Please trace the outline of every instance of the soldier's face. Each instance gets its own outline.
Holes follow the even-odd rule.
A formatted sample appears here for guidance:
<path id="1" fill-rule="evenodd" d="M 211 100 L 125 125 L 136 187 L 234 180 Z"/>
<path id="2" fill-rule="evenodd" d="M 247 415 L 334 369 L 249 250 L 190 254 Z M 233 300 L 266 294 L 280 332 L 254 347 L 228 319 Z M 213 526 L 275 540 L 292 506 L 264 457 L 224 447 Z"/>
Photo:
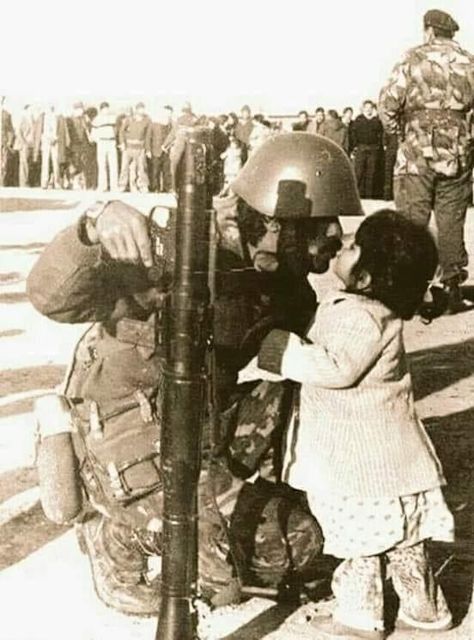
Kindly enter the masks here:
<path id="1" fill-rule="evenodd" d="M 338 218 L 315 218 L 310 220 L 310 226 L 308 230 L 307 240 L 309 261 L 309 266 L 308 271 L 315 273 L 323 273 L 328 270 L 330 261 L 335 257 L 341 246 L 342 228 L 339 222 Z"/>
<path id="2" fill-rule="evenodd" d="M 310 218 L 297 220 L 286 219 L 281 221 L 281 228 L 278 240 L 278 262 L 294 274 L 305 277 L 308 273 L 323 273 L 328 270 L 330 262 L 342 245 L 340 240 L 342 230 L 337 218 Z"/>

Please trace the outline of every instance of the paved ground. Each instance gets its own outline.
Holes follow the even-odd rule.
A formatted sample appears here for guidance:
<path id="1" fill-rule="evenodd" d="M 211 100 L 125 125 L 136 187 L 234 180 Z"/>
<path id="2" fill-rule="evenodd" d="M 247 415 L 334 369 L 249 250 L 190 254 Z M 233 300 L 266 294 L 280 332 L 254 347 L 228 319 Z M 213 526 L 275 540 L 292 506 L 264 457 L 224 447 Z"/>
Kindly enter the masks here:
<path id="1" fill-rule="evenodd" d="M 22 192 L 18 190 L 0 190 L 0 568 L 0 640 L 152 640 L 156 622 L 121 616 L 103 607 L 94 595 L 85 557 L 80 554 L 72 530 L 49 523 L 42 514 L 34 464 L 34 419 L 31 413 L 33 398 L 60 383 L 77 337 L 86 327 L 57 325 L 40 316 L 30 306 L 25 295 L 25 277 L 44 246 L 56 232 L 77 217 L 77 194 L 65 193 Z M 406 339 L 411 361 L 419 412 L 425 420 L 443 463 L 449 483 L 447 496 L 456 517 L 458 541 L 455 545 L 433 545 L 433 557 L 458 625 L 452 632 L 437 635 L 441 639 L 471 640 L 474 636 L 474 616 L 466 616 L 471 596 L 474 568 L 473 493 L 474 399 L 474 315 L 474 311 L 453 317 L 443 317 L 427 327 L 416 320 L 406 325 Z M 203 622 L 208 637 L 241 640 L 305 638 L 319 639 L 311 625 L 313 617 L 331 608 L 331 602 L 310 603 L 295 610 L 263 599 L 253 599 L 240 607 L 215 613 Z M 469 210 L 468 233 L 470 252 L 474 255 L 474 210 Z M 390 637 L 409 640 L 419 636 L 397 632 Z M 471 279 L 465 292 L 472 296 L 474 283 Z M 372 211 L 380 203 L 367 203 L 366 210 Z M 321 289 L 329 285 L 327 279 L 316 283 Z"/>

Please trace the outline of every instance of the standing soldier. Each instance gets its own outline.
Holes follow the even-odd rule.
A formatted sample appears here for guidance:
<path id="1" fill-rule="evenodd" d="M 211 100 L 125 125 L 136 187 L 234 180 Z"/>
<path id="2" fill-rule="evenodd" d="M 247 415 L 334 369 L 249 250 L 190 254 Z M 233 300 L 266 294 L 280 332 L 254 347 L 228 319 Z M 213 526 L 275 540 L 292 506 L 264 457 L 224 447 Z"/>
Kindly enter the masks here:
<path id="1" fill-rule="evenodd" d="M 394 172 L 394 194 L 396 207 L 412 220 L 427 226 L 433 208 L 438 231 L 439 255 L 442 282 L 448 294 L 450 312 L 455 313 L 468 307 L 461 295 L 460 285 L 467 277 L 468 258 L 464 242 L 464 224 L 471 191 L 472 145 L 469 116 L 474 104 L 474 57 L 452 39 L 459 26 L 449 14 L 438 10 L 429 10 L 424 17 L 424 44 L 409 50 L 395 67 L 380 96 L 379 111 L 384 127 L 389 134 L 400 133 L 400 142 Z"/>

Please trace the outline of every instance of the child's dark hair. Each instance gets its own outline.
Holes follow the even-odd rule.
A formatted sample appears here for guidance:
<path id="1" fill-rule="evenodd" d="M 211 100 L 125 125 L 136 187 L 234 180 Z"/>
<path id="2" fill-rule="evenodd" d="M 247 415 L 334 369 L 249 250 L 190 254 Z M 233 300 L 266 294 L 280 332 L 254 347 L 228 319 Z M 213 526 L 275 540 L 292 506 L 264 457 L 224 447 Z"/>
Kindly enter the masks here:
<path id="1" fill-rule="evenodd" d="M 433 237 L 425 227 L 415 224 L 396 211 L 383 209 L 370 216 L 363 221 L 356 233 L 355 240 L 361 249 L 360 257 L 352 272 L 357 277 L 363 270 L 371 275 L 370 291 L 367 295 L 382 302 L 398 316 L 403 319 L 410 319 L 420 307 L 429 284 L 433 277 L 438 263 L 438 254 Z"/>

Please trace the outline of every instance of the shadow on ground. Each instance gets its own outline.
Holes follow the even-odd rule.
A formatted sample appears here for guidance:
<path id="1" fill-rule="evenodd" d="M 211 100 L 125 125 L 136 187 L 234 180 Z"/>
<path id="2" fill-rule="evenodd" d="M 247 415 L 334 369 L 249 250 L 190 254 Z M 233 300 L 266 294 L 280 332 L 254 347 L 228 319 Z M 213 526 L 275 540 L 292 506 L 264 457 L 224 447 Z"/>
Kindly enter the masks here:
<path id="1" fill-rule="evenodd" d="M 0 213 L 6 213 L 15 212 L 17 213 L 40 210 L 60 210 L 71 209 L 77 206 L 77 202 L 73 201 L 31 198 L 0 198 Z M 78 196 L 78 201 L 80 200 L 80 196 Z"/>
<path id="2" fill-rule="evenodd" d="M 9 250 L 23 250 L 27 251 L 31 253 L 39 253 L 43 250 L 47 243 L 39 242 L 31 242 L 33 243 L 19 244 L 0 244 L 0 251 Z"/>
<path id="3" fill-rule="evenodd" d="M 33 508 L 12 519 L 0 528 L 0 571 L 19 562 L 48 543 L 67 531 L 71 527 L 65 526 L 57 525 L 47 520 L 43 513 L 41 506 L 37 503 Z M 31 535 L 33 531 L 35 535 Z"/>
<path id="4" fill-rule="evenodd" d="M 270 633 L 278 629 L 293 612 L 300 606 L 299 603 L 278 603 L 261 613 L 249 622 L 241 627 L 236 631 L 222 638 L 222 640 L 260 640 Z"/>
<path id="5" fill-rule="evenodd" d="M 431 394 L 442 390 L 465 378 L 474 375 L 474 339 L 470 339 L 463 342 L 436 347 L 413 352 L 408 355 L 413 381 L 415 400 L 419 400 Z"/>
<path id="6" fill-rule="evenodd" d="M 31 391 L 37 389 L 52 389 L 62 382 L 64 377 L 67 367 L 62 365 L 43 365 L 35 367 L 31 367 L 3 370 L 0 385 L 0 397 L 4 397 L 12 394 Z M 32 411 L 33 407 L 33 400 L 27 399 L 9 403 L 0 407 L 0 418 Z"/>

